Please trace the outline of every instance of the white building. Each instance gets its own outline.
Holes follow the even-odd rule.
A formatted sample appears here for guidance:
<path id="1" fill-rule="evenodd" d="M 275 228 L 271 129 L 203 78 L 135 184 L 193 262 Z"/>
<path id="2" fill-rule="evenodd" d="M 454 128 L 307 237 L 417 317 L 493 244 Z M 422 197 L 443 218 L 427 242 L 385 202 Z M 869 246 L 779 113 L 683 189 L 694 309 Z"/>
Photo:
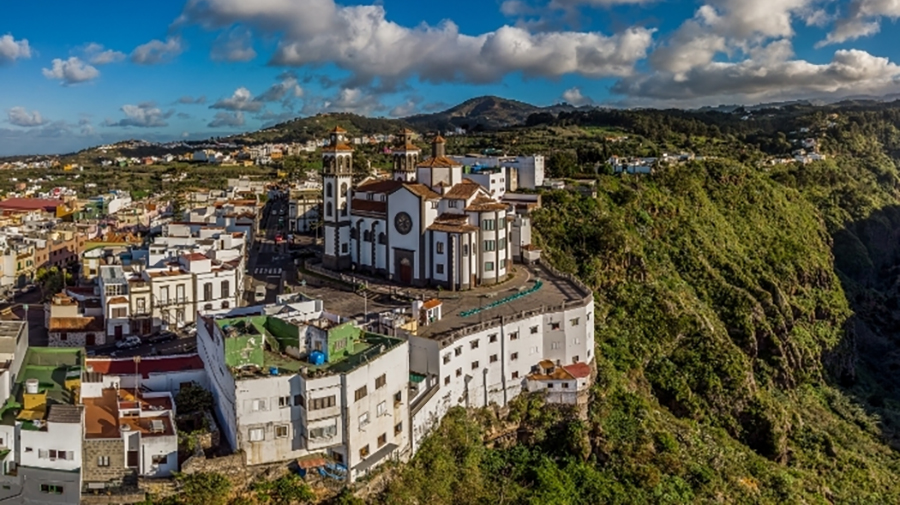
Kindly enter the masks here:
<path id="1" fill-rule="evenodd" d="M 471 167 L 492 168 L 502 168 L 506 169 L 501 172 L 508 181 L 515 181 L 515 187 L 505 186 L 510 191 L 516 191 L 516 188 L 535 189 L 544 185 L 545 173 L 545 160 L 542 155 L 524 156 L 487 156 L 471 154 L 463 156 L 449 156 L 462 165 Z"/>
<path id="2" fill-rule="evenodd" d="M 501 202 L 478 183 L 464 176 L 462 165 L 444 155 L 444 140 L 440 137 L 434 138 L 432 158 L 418 162 L 419 149 L 408 140 L 412 132 L 403 132 L 405 144 L 393 150 L 394 170 L 391 180 L 369 180 L 352 189 L 349 182 L 352 169 L 352 149 L 344 143 L 342 130 L 334 130 L 330 147 L 324 154 L 324 232 L 325 250 L 323 265 L 331 270 L 357 270 L 381 275 L 405 285 L 440 285 L 456 291 L 499 282 L 507 277 L 513 258 L 508 242 L 514 226 L 530 226 L 530 220 L 513 220 L 510 205 Z M 518 236 L 530 237 L 529 233 Z"/>
<path id="3" fill-rule="evenodd" d="M 400 458 L 408 447 L 408 346 L 403 340 L 365 332 L 357 326 L 323 310 L 320 301 L 313 300 L 281 306 L 237 309 L 225 313 L 204 315 L 198 327 L 198 351 L 205 365 L 223 434 L 234 449 L 243 451 L 248 465 L 288 460 L 311 454 L 322 454 L 335 463 L 333 467 L 351 482 L 368 473 L 371 468 L 390 459 Z"/>

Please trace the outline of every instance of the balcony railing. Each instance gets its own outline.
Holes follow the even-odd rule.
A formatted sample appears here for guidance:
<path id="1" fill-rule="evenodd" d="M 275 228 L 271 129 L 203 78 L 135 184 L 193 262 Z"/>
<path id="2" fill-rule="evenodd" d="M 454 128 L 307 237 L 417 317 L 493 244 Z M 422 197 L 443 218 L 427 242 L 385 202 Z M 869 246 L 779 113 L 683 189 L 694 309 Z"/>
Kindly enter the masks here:
<path id="1" fill-rule="evenodd" d="M 164 298 L 166 299 L 158 298 L 156 300 L 156 305 L 161 307 L 184 304 L 188 303 L 188 299 L 185 297 L 173 297 L 171 298 Z"/>

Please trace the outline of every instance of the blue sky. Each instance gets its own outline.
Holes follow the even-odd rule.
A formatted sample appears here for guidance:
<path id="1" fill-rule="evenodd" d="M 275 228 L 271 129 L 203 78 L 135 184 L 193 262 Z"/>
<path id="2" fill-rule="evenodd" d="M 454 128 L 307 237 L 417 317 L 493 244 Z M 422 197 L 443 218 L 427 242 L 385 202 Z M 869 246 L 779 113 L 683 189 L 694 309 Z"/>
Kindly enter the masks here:
<path id="1" fill-rule="evenodd" d="M 541 105 L 557 103 L 679 107 L 900 92 L 900 49 L 893 33 L 900 10 L 900 0 L 457 0 L 445 2 L 398 0 L 336 2 L 332 0 L 159 0 L 147 3 L 95 0 L 88 2 L 29 1 L 7 4 L 0 22 L 0 155 L 63 152 L 127 138 L 160 140 L 204 138 L 255 129 L 296 116 L 339 110 L 389 118 L 442 109 L 474 96 L 493 94 Z"/>

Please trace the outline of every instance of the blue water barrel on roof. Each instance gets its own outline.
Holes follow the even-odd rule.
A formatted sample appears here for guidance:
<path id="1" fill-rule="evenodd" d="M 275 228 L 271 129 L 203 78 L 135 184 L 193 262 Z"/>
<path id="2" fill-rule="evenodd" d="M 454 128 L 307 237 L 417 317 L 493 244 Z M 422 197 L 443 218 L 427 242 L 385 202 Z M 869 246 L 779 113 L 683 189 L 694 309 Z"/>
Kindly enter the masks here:
<path id="1" fill-rule="evenodd" d="M 324 364 L 325 360 L 325 354 L 320 351 L 312 351 L 309 356 L 309 363 L 316 365 L 320 365 Z"/>

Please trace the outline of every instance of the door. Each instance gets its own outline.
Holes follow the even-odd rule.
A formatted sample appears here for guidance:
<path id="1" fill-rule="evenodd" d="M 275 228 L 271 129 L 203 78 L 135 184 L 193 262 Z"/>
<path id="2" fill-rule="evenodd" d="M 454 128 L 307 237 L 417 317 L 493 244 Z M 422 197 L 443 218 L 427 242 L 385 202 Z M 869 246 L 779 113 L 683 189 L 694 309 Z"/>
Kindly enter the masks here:
<path id="1" fill-rule="evenodd" d="M 95 334 L 91 333 L 90 333 L 86 335 L 86 345 L 89 346 L 94 346 L 95 344 L 96 339 L 95 338 Z"/>
<path id="2" fill-rule="evenodd" d="M 115 339 L 117 341 L 121 340 L 123 336 L 123 327 L 120 325 L 116 325 L 114 329 Z"/>
<path id="3" fill-rule="evenodd" d="M 394 274 L 396 275 L 395 279 L 404 285 L 411 285 L 413 281 L 415 264 L 414 259 L 414 251 L 399 249 L 394 249 Z"/>
<path id="4" fill-rule="evenodd" d="M 400 282 L 406 285 L 411 284 L 412 280 L 412 266 L 410 260 L 406 258 L 400 259 L 400 267 L 399 272 Z"/>

